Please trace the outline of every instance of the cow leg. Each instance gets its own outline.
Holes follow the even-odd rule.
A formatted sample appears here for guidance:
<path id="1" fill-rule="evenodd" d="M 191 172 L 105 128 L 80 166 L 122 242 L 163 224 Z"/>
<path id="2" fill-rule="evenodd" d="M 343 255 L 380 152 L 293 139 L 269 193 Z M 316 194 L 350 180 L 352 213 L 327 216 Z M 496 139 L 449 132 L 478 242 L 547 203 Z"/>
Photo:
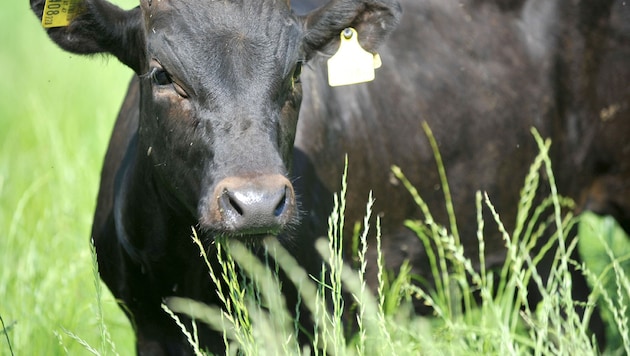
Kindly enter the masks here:
<path id="1" fill-rule="evenodd" d="M 137 333 L 136 350 L 137 355 L 141 356 L 148 355 L 164 356 L 171 355 L 191 355 L 191 352 L 186 352 L 182 349 L 181 345 L 177 342 L 171 342 L 163 340 L 159 340 L 154 338 L 149 338 L 145 337 L 142 333 L 138 331 Z"/>
<path id="2" fill-rule="evenodd" d="M 125 292 L 118 296 L 121 309 L 124 310 L 133 326 L 136 334 L 136 351 L 138 355 L 193 355 L 192 347 L 186 339 L 182 331 L 172 318 L 162 310 L 160 300 L 145 294 L 152 289 L 146 286 L 134 285 L 136 286 L 128 286 Z M 187 330 L 191 330 L 190 324 L 187 318 L 179 316 L 186 326 Z M 145 293 L 140 292 L 143 288 Z M 222 347 L 219 351 L 223 351 Z M 222 340 L 220 345 L 223 345 Z"/>
<path id="3" fill-rule="evenodd" d="M 162 322 L 155 323 L 153 322 L 143 322 L 142 325 L 137 325 L 136 334 L 137 338 L 136 343 L 136 347 L 137 355 L 156 355 L 160 356 L 177 355 L 193 355 L 192 347 L 186 341 L 182 333 L 172 321 L 166 321 L 166 323 Z M 163 314 L 162 309 L 155 313 Z"/>
<path id="4" fill-rule="evenodd" d="M 126 254 L 116 238 L 113 219 L 111 213 L 102 230 L 96 228 L 93 233 L 99 268 L 99 274 L 114 296 L 130 321 L 136 334 L 136 351 L 138 355 L 191 355 L 193 352 L 182 332 L 172 319 L 160 307 L 161 303 L 160 294 L 147 281 L 148 276 L 142 272 L 141 268 Z M 223 341 L 219 339 L 221 347 L 218 351 L 223 351 Z"/>

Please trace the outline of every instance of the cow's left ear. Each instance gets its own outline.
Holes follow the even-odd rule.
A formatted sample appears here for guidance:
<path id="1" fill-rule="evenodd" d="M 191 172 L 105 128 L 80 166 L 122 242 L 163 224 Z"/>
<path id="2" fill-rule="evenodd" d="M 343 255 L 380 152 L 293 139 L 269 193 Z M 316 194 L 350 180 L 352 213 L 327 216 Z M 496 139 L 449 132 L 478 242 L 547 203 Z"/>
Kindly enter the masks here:
<path id="1" fill-rule="evenodd" d="M 304 41 L 304 47 L 307 58 L 312 58 L 318 51 L 330 54 L 337 49 L 341 32 L 348 27 L 352 27 L 356 29 L 359 35 L 359 43 L 368 51 L 375 52 L 376 47 L 393 31 L 399 22 L 402 14 L 402 10 L 399 3 L 394 0 L 333 0 L 323 7 L 303 17 L 306 28 L 306 33 Z"/>
<path id="2" fill-rule="evenodd" d="M 67 26 L 50 28 L 46 29 L 50 38 L 64 50 L 78 54 L 85 54 L 108 53 L 113 55 L 137 73 L 140 73 L 143 60 L 145 46 L 143 37 L 142 16 L 139 8 L 126 11 L 104 0 L 85 0 L 76 4 L 79 8 L 78 13 Z M 31 9 L 41 21 L 46 0 L 30 0 Z"/>

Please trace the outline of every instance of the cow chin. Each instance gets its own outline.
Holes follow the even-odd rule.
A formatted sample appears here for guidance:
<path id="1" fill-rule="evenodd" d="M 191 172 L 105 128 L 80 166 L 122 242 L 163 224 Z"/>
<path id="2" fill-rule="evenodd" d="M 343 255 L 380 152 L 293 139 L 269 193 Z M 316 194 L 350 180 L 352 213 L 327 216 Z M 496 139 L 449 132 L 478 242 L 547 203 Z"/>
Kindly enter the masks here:
<path id="1" fill-rule="evenodd" d="M 263 247 L 265 240 L 277 238 L 279 236 L 276 234 L 245 234 L 241 235 L 219 235 L 218 238 L 222 239 L 231 240 L 235 240 L 247 246 L 252 248 L 256 248 Z"/>
<path id="2" fill-rule="evenodd" d="M 196 231 L 200 234 L 198 236 L 206 248 L 217 243 L 228 243 L 232 241 L 237 241 L 241 243 L 254 251 L 257 251 L 265 246 L 265 242 L 271 239 L 276 239 L 283 245 L 289 248 L 293 245 L 290 231 L 293 231 L 293 224 L 289 224 L 284 230 L 270 231 L 254 231 L 256 230 L 240 232 L 229 232 L 213 229 L 207 229 L 200 225 Z"/>

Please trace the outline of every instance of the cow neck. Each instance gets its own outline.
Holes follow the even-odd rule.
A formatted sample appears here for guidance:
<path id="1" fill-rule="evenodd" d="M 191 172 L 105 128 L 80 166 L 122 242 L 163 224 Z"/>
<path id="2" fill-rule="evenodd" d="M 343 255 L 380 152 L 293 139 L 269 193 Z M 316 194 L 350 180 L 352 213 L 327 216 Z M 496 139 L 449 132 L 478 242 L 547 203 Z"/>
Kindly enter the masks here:
<path id="1" fill-rule="evenodd" d="M 155 175 L 152 163 L 142 149 L 136 134 L 130 143 L 128 151 L 121 167 L 119 188 L 115 197 L 114 208 L 115 224 L 119 242 L 131 259 L 142 266 L 143 270 L 149 268 L 166 255 L 173 246 L 169 246 L 169 236 L 178 235 L 182 230 L 181 217 L 174 213 L 173 200 L 158 189 L 161 183 Z"/>
<path id="2" fill-rule="evenodd" d="M 129 237 L 129 234 L 124 223 L 125 221 L 125 216 L 129 194 L 129 189 L 130 181 L 132 176 L 131 172 L 136 160 L 135 154 L 138 138 L 137 140 L 137 132 L 132 138 L 120 168 L 122 170 L 118 172 L 119 180 L 114 199 L 114 219 L 117 238 L 120 244 L 129 257 L 135 262 L 140 264 L 143 270 L 148 266 L 148 262 L 141 255 L 140 251 L 133 246 Z"/>

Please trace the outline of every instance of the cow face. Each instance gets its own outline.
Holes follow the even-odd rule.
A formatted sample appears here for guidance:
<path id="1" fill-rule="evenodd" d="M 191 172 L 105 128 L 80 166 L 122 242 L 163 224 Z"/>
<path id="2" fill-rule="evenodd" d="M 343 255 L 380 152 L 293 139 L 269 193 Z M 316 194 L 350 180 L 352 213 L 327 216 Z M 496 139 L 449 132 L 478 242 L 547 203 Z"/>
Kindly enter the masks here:
<path id="1" fill-rule="evenodd" d="M 298 76 L 304 57 L 301 47 L 302 33 L 300 23 L 283 3 L 260 1 L 248 3 L 210 2 L 202 0 L 184 1 L 142 1 L 146 47 L 142 65 L 139 140 L 140 150 L 146 152 L 160 184 L 194 216 L 198 216 L 200 227 L 222 233 L 233 233 L 241 235 L 276 234 L 296 216 L 295 194 L 286 174 L 296 128 L 301 92 Z"/>
<path id="2" fill-rule="evenodd" d="M 252 236 L 278 233 L 295 219 L 297 212 L 294 190 L 287 178 L 302 92 L 299 79 L 300 67 L 318 52 L 327 52 L 336 47 L 340 31 L 349 26 L 356 28 L 365 48 L 372 49 L 394 28 L 400 14 L 399 6 L 391 1 L 336 0 L 306 16 L 295 16 L 285 2 L 280 0 L 222 1 L 196 0 L 142 0 L 140 8 L 124 11 L 102 0 L 86 0 L 82 5 L 84 10 L 68 27 L 48 29 L 50 37 L 65 49 L 77 53 L 111 53 L 134 70 L 141 79 L 140 120 L 138 131 L 138 159 L 165 200 L 193 217 L 202 229 L 217 233 Z M 44 0 L 31 0 L 32 9 L 41 17 Z"/>

